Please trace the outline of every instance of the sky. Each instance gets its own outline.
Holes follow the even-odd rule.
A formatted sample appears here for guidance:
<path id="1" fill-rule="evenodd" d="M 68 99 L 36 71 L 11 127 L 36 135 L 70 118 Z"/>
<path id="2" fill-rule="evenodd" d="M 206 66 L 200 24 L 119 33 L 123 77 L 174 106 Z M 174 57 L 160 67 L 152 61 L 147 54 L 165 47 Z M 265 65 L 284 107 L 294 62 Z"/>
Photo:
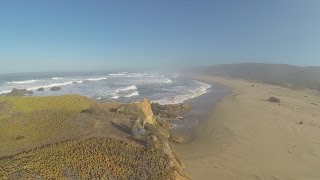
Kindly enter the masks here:
<path id="1" fill-rule="evenodd" d="M 302 66 L 320 65 L 320 0 L 222 0 L 218 1 L 184 0 L 131 0 L 125 1 L 117 0 L 0 0 L 0 73 L 25 72 L 95 70 L 130 68 L 177 68 L 185 66 L 249 62 L 278 63 L 290 64 Z"/>

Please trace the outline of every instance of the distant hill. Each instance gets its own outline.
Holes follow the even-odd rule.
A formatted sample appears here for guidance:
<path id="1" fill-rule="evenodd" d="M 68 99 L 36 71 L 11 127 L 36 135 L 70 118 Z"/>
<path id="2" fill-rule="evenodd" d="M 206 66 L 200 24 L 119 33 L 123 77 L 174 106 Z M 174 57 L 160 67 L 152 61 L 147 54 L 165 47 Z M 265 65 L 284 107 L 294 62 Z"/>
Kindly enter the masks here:
<path id="1" fill-rule="evenodd" d="M 227 64 L 215 65 L 200 69 L 200 72 L 209 75 L 220 75 L 234 77 L 265 82 L 266 83 L 274 84 L 284 86 L 288 86 L 294 88 L 307 88 L 320 90 L 320 67 L 302 67 L 284 64 L 273 64 L 251 63 L 244 63 L 240 64 Z"/>

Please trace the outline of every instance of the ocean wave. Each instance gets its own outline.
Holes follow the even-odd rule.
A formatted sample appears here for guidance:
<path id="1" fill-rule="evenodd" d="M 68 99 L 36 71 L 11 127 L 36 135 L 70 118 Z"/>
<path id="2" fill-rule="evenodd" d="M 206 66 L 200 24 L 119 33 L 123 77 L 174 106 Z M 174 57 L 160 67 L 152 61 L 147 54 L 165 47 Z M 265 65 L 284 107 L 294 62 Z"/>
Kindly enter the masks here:
<path id="1" fill-rule="evenodd" d="M 12 91 L 10 90 L 3 90 L 5 91 L 1 91 L 0 94 L 0 95 L 3 94 L 10 93 Z"/>
<path id="2" fill-rule="evenodd" d="M 109 76 L 120 77 L 125 77 L 129 78 L 142 77 L 147 75 L 149 74 L 141 73 L 116 73 L 112 74 L 108 74 Z"/>
<path id="3" fill-rule="evenodd" d="M 152 102 L 162 104 L 177 104 L 182 103 L 187 100 L 190 99 L 195 98 L 202 95 L 206 93 L 207 91 L 211 86 L 211 85 L 204 83 L 196 81 L 195 81 L 199 86 L 197 89 L 193 90 L 188 90 L 189 93 L 184 94 L 180 95 L 178 95 L 157 100 L 153 100 Z"/>
<path id="4" fill-rule="evenodd" d="M 124 97 L 128 97 L 137 96 L 139 95 L 138 91 L 135 91 L 129 94 L 124 96 Z"/>
<path id="5" fill-rule="evenodd" d="M 6 82 L 6 84 L 29 84 L 34 83 L 40 80 L 26 80 L 24 81 L 16 81 Z"/>
<path id="6" fill-rule="evenodd" d="M 53 77 L 50 79 L 54 80 L 58 80 L 63 79 L 65 78 L 59 77 Z"/>
<path id="7" fill-rule="evenodd" d="M 138 96 L 139 94 L 138 90 L 137 92 L 137 87 L 134 85 L 130 85 L 132 86 L 128 86 L 123 88 L 116 89 L 115 94 L 114 92 L 112 98 L 115 99 L 117 99 L 121 97 L 125 97 L 129 98 L 127 97 Z"/>
<path id="8" fill-rule="evenodd" d="M 38 86 L 27 88 L 27 90 L 36 90 L 40 88 L 46 88 L 44 89 L 49 88 L 51 88 L 57 86 L 62 86 L 71 85 L 75 82 L 73 81 L 66 81 L 68 82 L 59 83 L 55 83 L 39 86 Z"/>
<path id="9" fill-rule="evenodd" d="M 124 91 L 137 90 L 137 87 L 134 85 L 130 85 L 132 86 L 128 86 L 124 88 L 117 89 L 115 92 L 116 93 L 123 92 Z"/>
<path id="10" fill-rule="evenodd" d="M 93 78 L 85 79 L 88 81 L 97 81 L 106 80 L 108 78 L 106 77 L 103 77 L 99 78 Z"/>
<path id="11" fill-rule="evenodd" d="M 125 76 L 127 74 L 121 73 L 117 73 L 113 74 L 107 74 L 110 76 Z"/>
<path id="12" fill-rule="evenodd" d="M 123 97 L 130 98 L 128 97 L 138 96 L 139 94 L 140 93 L 136 90 L 131 93 L 127 94 L 121 94 L 123 95 L 118 94 L 114 94 L 112 97 L 112 99 L 120 99 L 118 98 Z"/>
<path id="13" fill-rule="evenodd" d="M 166 81 L 165 79 L 165 83 L 172 83 L 172 80 L 171 79 L 167 79 Z"/>

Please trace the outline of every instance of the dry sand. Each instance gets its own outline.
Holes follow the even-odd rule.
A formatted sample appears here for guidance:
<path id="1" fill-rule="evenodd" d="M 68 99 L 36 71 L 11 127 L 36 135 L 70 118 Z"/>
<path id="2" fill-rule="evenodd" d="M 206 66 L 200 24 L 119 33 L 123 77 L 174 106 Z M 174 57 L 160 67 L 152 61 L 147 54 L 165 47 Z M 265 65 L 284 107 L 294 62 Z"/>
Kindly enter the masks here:
<path id="1" fill-rule="evenodd" d="M 224 97 L 220 101 L 213 109 L 210 118 L 202 123 L 196 130 L 196 136 L 194 141 L 188 144 L 176 145 L 175 147 L 187 168 L 187 172 L 194 179 L 198 180 L 208 179 L 227 180 L 231 179 L 242 180 L 261 180 L 270 179 L 274 180 L 287 179 L 309 179 L 320 180 L 320 93 L 315 91 L 307 90 L 294 90 L 276 86 L 260 83 L 255 83 L 243 80 L 231 79 L 207 76 L 197 76 L 196 79 L 212 82 L 216 82 L 224 85 L 232 89 L 232 94 Z M 282 103 L 279 104 L 266 101 L 271 96 L 279 97 Z M 301 120 L 304 124 L 298 124 Z"/>

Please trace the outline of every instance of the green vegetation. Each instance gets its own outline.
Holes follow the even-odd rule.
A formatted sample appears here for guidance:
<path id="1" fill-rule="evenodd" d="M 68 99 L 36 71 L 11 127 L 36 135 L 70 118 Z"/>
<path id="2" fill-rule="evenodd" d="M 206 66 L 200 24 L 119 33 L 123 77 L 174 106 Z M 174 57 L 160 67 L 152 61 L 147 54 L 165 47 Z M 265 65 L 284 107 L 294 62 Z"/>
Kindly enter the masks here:
<path id="1" fill-rule="evenodd" d="M 169 165 L 170 161 L 169 157 L 162 151 L 154 148 L 146 148 L 133 145 L 122 140 L 117 140 L 109 138 L 92 138 L 84 140 L 75 140 L 52 145 L 19 154 L 15 156 L 0 160 L 0 179 L 15 179 L 20 178 L 24 179 L 29 178 L 57 179 L 66 178 L 87 179 L 98 178 L 100 179 L 104 178 L 127 179 L 131 178 L 134 179 L 173 179 L 174 169 Z"/>
<path id="2" fill-rule="evenodd" d="M 55 110 L 73 112 L 80 112 L 85 109 L 95 104 L 94 103 L 94 102 L 87 98 L 82 96 L 76 95 L 62 95 L 64 96 L 60 96 L 38 97 L 8 97 L 0 96 L 0 102 L 6 102 L 13 106 L 11 108 L 13 112 L 23 112 L 27 113 L 36 111 L 49 110 Z"/>
<path id="3" fill-rule="evenodd" d="M 172 150 L 167 141 L 169 134 L 168 128 L 163 128 L 151 125 L 145 126 L 148 133 L 145 133 L 143 137 L 132 139 L 126 141 L 121 139 L 128 136 L 123 134 L 120 129 L 111 125 L 113 121 L 120 122 L 126 126 L 130 124 L 130 117 L 132 117 L 132 113 L 127 116 L 104 109 L 94 102 L 87 98 L 76 95 L 64 95 L 66 96 L 46 97 L 0 97 L 0 179 L 121 179 L 175 179 L 177 173 L 182 176 L 181 164 L 175 161 L 179 161 Z M 152 112 L 151 107 L 147 107 Z"/>
<path id="4" fill-rule="evenodd" d="M 94 105 L 94 102 L 87 98 L 75 95 L 64 95 L 66 96 L 46 97 L 0 97 L 0 101 L 2 108 L 0 111 L 0 157 L 14 154 L 15 153 L 35 147 L 40 146 L 60 140 L 64 140 L 69 139 L 85 129 L 86 128 L 91 126 L 91 122 L 84 118 L 82 118 L 80 112 Z"/>

